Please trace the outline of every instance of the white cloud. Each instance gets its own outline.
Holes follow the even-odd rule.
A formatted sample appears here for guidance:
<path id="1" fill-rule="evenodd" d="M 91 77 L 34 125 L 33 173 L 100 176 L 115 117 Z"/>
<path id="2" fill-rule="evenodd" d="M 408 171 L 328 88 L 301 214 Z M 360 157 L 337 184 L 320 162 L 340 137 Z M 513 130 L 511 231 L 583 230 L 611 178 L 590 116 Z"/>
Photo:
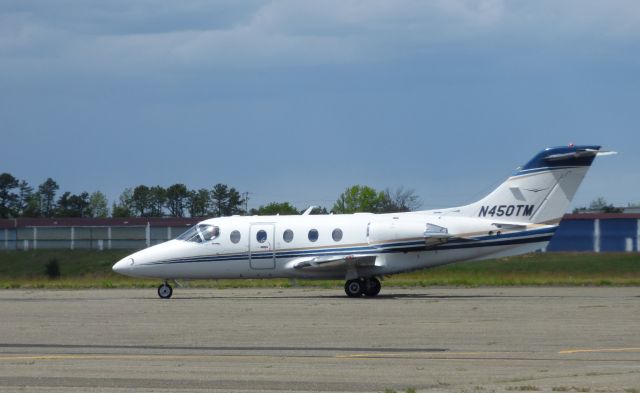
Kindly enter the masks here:
<path id="1" fill-rule="evenodd" d="M 76 2 L 11 3 L 0 8 L 0 56 L 5 60 L 0 67 L 5 72 L 19 72 L 39 68 L 44 61 L 48 71 L 81 69 L 96 72 L 143 72 L 150 68 L 236 67 L 316 65 L 381 61 L 395 54 L 410 54 L 412 50 L 428 48 L 433 44 L 483 43 L 515 37 L 519 39 L 555 43 L 564 39 L 586 41 L 595 39 L 628 40 L 640 37 L 640 2 L 629 0 L 603 2 L 582 0 L 521 2 L 500 0 L 366 1 L 342 0 L 310 1 L 283 0 L 251 3 L 213 3 L 205 1 L 158 2 L 136 1 L 98 3 Z"/>

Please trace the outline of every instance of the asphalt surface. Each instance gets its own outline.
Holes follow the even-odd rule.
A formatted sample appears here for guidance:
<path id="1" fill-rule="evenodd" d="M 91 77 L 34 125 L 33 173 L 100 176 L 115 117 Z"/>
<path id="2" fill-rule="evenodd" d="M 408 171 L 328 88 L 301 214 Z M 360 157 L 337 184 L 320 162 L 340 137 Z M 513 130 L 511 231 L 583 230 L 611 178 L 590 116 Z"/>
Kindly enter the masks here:
<path id="1" fill-rule="evenodd" d="M 172 300 L 159 300 L 153 289 L 135 290 L 40 291 L 0 290 L 0 392 L 204 392 L 310 391 L 325 392 L 381 392 L 386 389 L 426 391 L 485 392 L 497 391 L 640 392 L 640 288 L 446 288 L 397 289 L 384 287 L 379 298 L 350 299 L 337 289 L 175 289 Z"/>

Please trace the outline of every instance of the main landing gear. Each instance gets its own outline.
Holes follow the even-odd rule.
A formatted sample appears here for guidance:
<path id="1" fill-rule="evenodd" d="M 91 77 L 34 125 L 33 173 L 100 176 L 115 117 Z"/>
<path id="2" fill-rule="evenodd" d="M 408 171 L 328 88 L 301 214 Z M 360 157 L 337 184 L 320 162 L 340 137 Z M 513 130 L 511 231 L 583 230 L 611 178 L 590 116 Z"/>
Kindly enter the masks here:
<path id="1" fill-rule="evenodd" d="M 172 296 L 172 292 L 173 292 L 172 288 L 168 283 L 166 280 L 165 282 L 158 287 L 158 294 L 160 298 L 164 299 L 168 299 Z"/>
<path id="2" fill-rule="evenodd" d="M 381 289 L 381 284 L 379 280 L 374 277 L 369 278 L 361 278 L 349 280 L 345 283 L 345 293 L 350 297 L 359 297 L 363 295 L 369 297 L 373 297 L 378 295 Z"/>

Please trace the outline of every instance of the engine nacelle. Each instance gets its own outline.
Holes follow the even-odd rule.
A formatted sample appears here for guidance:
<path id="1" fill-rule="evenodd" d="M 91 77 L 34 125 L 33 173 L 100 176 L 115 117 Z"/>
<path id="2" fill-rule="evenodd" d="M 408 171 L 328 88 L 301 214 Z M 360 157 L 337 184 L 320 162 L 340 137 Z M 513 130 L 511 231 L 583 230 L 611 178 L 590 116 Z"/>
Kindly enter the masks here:
<path id="1" fill-rule="evenodd" d="M 367 236 L 369 244 L 378 243 L 384 243 L 396 241 L 421 240 L 444 238 L 450 237 L 446 228 L 423 221 L 409 221 L 396 219 L 391 220 L 377 221 L 369 223 L 367 230 Z"/>

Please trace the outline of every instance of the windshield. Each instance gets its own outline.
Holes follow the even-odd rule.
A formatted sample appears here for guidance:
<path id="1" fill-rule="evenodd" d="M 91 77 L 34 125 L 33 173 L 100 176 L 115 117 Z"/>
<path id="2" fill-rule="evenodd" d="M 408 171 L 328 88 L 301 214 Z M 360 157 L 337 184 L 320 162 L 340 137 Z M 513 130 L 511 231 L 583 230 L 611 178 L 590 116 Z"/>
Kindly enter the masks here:
<path id="1" fill-rule="evenodd" d="M 211 225 L 203 224 L 199 224 L 198 227 L 202 237 L 206 241 L 212 240 L 218 237 L 220 232 L 219 227 Z"/>
<path id="2" fill-rule="evenodd" d="M 219 227 L 213 225 L 207 224 L 197 224 L 189 229 L 175 239 L 180 240 L 191 242 L 195 242 L 200 243 L 204 241 L 209 241 L 214 239 L 218 237 L 220 233 Z"/>

